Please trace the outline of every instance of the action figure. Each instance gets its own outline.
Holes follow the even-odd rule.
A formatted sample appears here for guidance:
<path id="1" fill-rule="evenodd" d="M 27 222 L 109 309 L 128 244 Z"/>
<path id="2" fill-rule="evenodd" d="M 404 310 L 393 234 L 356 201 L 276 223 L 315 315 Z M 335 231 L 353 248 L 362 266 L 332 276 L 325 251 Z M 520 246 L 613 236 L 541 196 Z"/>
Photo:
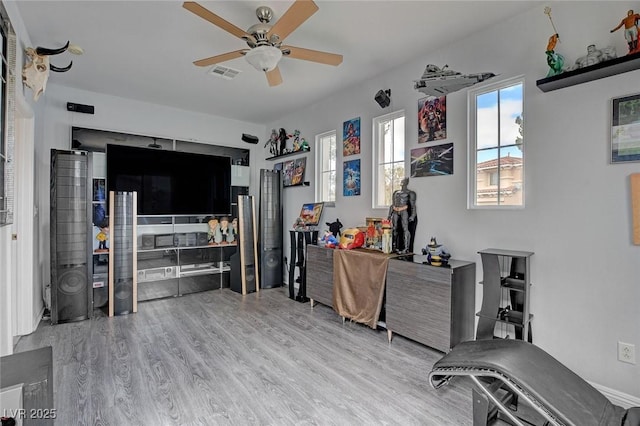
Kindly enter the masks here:
<path id="1" fill-rule="evenodd" d="M 233 243 L 235 239 L 233 228 L 229 226 L 229 217 L 223 216 L 220 220 L 220 224 L 219 231 L 220 229 L 221 242 L 228 244 Z"/>
<path id="2" fill-rule="evenodd" d="M 278 134 L 275 129 L 272 129 L 271 135 L 270 137 L 266 142 L 264 146 L 266 148 L 268 144 L 269 146 L 269 151 L 273 157 L 279 154 L 278 151 Z"/>
<path id="3" fill-rule="evenodd" d="M 212 217 L 208 219 L 208 244 L 212 245 L 219 242 L 218 240 L 222 241 L 221 240 L 221 236 L 219 237 L 218 238 L 218 234 L 220 234 L 218 218 Z"/>
<path id="4" fill-rule="evenodd" d="M 410 223 L 416 221 L 416 193 L 407 187 L 410 178 L 404 178 L 401 183 L 401 189 L 394 192 L 392 196 L 392 204 L 389 209 L 389 213 L 388 218 L 391 220 L 393 228 L 393 242 L 397 252 L 402 254 L 407 253 L 411 250 L 412 244 L 412 233 L 410 229 Z M 399 241 L 399 228 L 402 227 L 402 239 Z"/>
<path id="5" fill-rule="evenodd" d="M 324 246 L 328 248 L 334 248 L 337 246 L 338 242 L 337 238 L 336 238 L 330 230 L 326 230 L 321 240 L 322 241 L 324 242 Z"/>
<path id="6" fill-rule="evenodd" d="M 99 241 L 98 250 L 108 250 L 106 243 L 108 239 L 109 228 L 106 226 L 102 226 L 104 227 L 100 227 L 100 230 L 96 236 L 96 239 Z"/>
<path id="7" fill-rule="evenodd" d="M 629 54 L 634 53 L 638 47 L 638 29 L 637 24 L 640 19 L 640 14 L 636 14 L 633 10 L 629 10 L 627 16 L 621 20 L 621 21 L 615 28 L 610 31 L 612 33 L 618 30 L 624 25 L 625 28 L 624 35 L 629 47 Z"/>
<path id="8" fill-rule="evenodd" d="M 287 135 L 286 131 L 283 127 L 279 129 L 279 134 L 278 138 L 279 142 L 279 155 L 282 155 L 286 153 L 286 142 L 289 138 L 289 135 Z"/>

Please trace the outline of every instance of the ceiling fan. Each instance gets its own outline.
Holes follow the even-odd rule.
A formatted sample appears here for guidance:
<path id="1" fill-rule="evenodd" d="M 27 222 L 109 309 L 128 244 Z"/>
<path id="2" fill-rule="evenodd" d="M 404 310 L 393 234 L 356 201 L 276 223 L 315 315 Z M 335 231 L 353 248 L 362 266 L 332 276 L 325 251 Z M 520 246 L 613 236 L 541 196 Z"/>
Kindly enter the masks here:
<path id="1" fill-rule="evenodd" d="M 283 83 L 278 64 L 282 56 L 336 66 L 342 63 L 342 55 L 291 46 L 281 45 L 285 38 L 318 10 L 318 6 L 311 0 L 296 0 L 280 19 L 272 25 L 268 23 L 273 19 L 273 11 L 267 6 L 257 7 L 256 14 L 260 23 L 253 25 L 246 31 L 227 21 L 195 2 L 184 2 L 182 6 L 186 9 L 246 42 L 250 49 L 242 49 L 198 60 L 193 63 L 197 66 L 208 66 L 244 56 L 249 63 L 256 69 L 265 72 L 269 86 L 276 86 Z"/>

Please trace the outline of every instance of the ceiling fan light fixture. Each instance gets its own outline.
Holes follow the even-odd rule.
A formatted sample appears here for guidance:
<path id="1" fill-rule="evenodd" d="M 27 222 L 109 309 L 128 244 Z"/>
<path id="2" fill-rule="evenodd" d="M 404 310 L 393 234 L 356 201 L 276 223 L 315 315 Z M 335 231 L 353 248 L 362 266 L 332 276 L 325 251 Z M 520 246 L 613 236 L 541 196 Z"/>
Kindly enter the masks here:
<path id="1" fill-rule="evenodd" d="M 258 46 L 248 51 L 245 55 L 246 59 L 256 70 L 266 72 L 274 70 L 282 56 L 281 50 L 273 46 L 264 45 L 262 46 Z"/>

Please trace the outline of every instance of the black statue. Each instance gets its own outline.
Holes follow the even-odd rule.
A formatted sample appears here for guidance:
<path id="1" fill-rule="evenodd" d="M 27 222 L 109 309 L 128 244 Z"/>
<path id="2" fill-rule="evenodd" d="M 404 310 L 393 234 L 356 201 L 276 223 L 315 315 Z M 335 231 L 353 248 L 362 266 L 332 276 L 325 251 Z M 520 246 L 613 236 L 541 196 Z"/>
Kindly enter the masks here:
<path id="1" fill-rule="evenodd" d="M 403 178 L 401 185 L 401 189 L 394 191 L 388 217 L 392 221 L 393 233 L 392 246 L 394 251 L 404 254 L 413 252 L 413 243 L 417 224 L 416 205 L 416 193 L 407 187 L 410 178 Z"/>

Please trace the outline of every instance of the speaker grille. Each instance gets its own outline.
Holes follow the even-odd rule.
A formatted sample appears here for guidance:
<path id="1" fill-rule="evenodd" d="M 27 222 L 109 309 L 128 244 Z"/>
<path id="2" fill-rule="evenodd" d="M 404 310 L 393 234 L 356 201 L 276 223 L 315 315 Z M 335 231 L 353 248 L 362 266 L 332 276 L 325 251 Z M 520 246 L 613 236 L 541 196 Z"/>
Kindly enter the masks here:
<path id="1" fill-rule="evenodd" d="M 51 150 L 50 194 L 51 206 L 50 216 L 51 230 L 51 320 L 53 324 L 90 318 L 91 309 L 92 288 L 89 284 L 89 214 L 88 201 L 89 197 L 87 181 L 88 173 L 88 156 L 84 153 L 76 153 L 68 151 Z"/>
<path id="2" fill-rule="evenodd" d="M 282 218 L 281 189 L 281 173 L 277 171 L 262 169 L 260 176 L 260 186 L 261 190 L 260 203 L 260 252 L 261 288 L 271 288 L 283 286 L 282 267 L 283 263 L 282 258 L 283 231 Z"/>
<path id="3" fill-rule="evenodd" d="M 134 218 L 134 192 L 114 192 L 113 222 L 110 241 L 112 245 L 110 262 L 113 262 L 113 276 L 114 315 L 120 315 L 133 312 L 134 298 L 133 284 L 134 268 L 133 264 L 135 239 L 133 222 Z"/>

